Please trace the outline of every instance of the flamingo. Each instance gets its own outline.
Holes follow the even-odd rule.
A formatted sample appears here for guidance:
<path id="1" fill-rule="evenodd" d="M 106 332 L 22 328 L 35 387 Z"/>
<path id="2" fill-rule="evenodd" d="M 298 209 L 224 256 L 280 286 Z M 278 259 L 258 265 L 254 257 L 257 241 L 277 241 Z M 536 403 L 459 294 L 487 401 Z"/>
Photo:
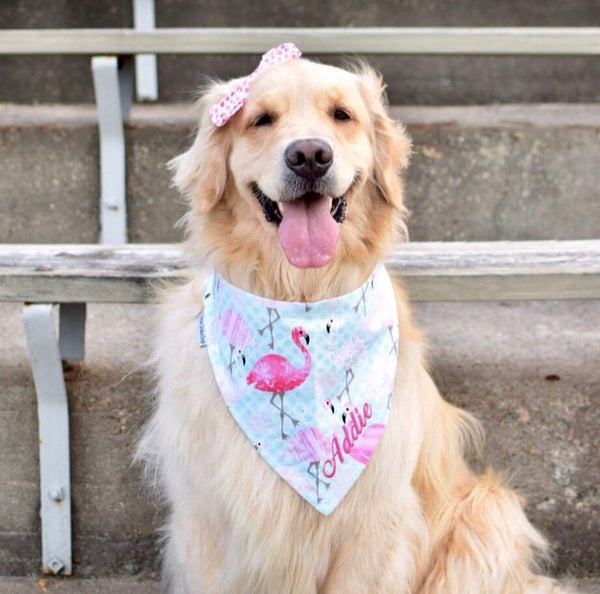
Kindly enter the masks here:
<path id="1" fill-rule="evenodd" d="M 368 378 L 368 384 L 371 394 L 379 394 L 381 398 L 387 392 L 387 409 L 391 409 L 391 404 L 393 393 L 393 389 L 395 378 L 395 356 L 390 352 L 387 356 L 378 358 L 370 367 Z"/>
<path id="2" fill-rule="evenodd" d="M 342 346 L 331 350 L 331 360 L 336 367 L 345 370 L 345 386 L 337 396 L 338 401 L 341 401 L 344 391 L 351 402 L 350 391 L 350 385 L 355 378 L 353 368 L 360 360 L 363 355 L 366 348 L 366 342 L 359 336 L 351 336 Z M 335 324 L 332 318 L 326 325 L 326 332 L 331 336 Z"/>
<path id="3" fill-rule="evenodd" d="M 385 424 L 377 423 L 366 427 L 361 434 L 348 453 L 355 460 L 364 465 L 369 461 L 385 430 Z M 349 421 L 349 416 L 353 408 L 350 404 L 346 404 L 341 415 L 342 421 L 346 425 Z"/>
<path id="4" fill-rule="evenodd" d="M 321 403 L 321 407 L 326 416 L 320 415 L 317 420 L 319 425 L 327 426 L 327 434 L 323 432 L 321 427 L 315 426 L 300 428 L 292 438 L 285 451 L 289 455 L 296 460 L 308 462 L 306 473 L 315 479 L 316 494 L 318 503 L 322 502 L 319 492 L 319 487 L 322 483 L 328 489 L 331 484 L 319 477 L 321 461 L 331 456 L 331 436 L 327 436 L 336 424 L 335 413 L 335 407 L 332 401 L 328 398 Z"/>
<path id="5" fill-rule="evenodd" d="M 374 303 L 370 323 L 371 326 L 377 328 L 382 326 L 387 328 L 392 345 L 388 354 L 398 354 L 398 349 L 399 337 L 397 331 L 398 324 L 397 315 L 397 307 L 393 291 L 374 290 Z"/>
<path id="6" fill-rule="evenodd" d="M 299 421 L 284 411 L 284 399 L 285 393 L 296 388 L 305 382 L 311 370 L 312 362 L 310 354 L 304 345 L 300 342 L 301 338 L 305 339 L 308 346 L 310 338 L 303 327 L 297 326 L 292 329 L 291 336 L 293 341 L 300 349 L 304 356 L 304 363 L 302 367 L 298 368 L 294 366 L 282 355 L 270 353 L 260 358 L 253 366 L 246 379 L 248 385 L 252 385 L 258 390 L 265 392 L 271 392 L 272 396 L 270 402 L 280 413 L 281 423 L 281 436 L 284 441 L 289 436 L 284 433 L 284 417 L 288 417 L 296 428 Z M 276 396 L 280 398 L 280 407 L 275 402 Z"/>
<path id="7" fill-rule="evenodd" d="M 253 341 L 251 332 L 245 322 L 241 315 L 229 307 L 223 315 L 219 314 L 219 320 L 222 334 L 228 339 L 230 348 L 230 359 L 228 367 L 229 372 L 232 373 L 232 369 L 235 362 L 233 354 L 237 349 L 237 359 L 241 359 L 243 365 L 245 365 L 245 358 L 244 351 Z"/>
<path id="8" fill-rule="evenodd" d="M 267 311 L 269 319 L 269 322 L 262 329 L 258 329 L 258 333 L 261 337 L 268 328 L 271 340 L 269 344 L 269 349 L 273 350 L 275 345 L 274 343 L 273 328 L 276 322 L 280 321 L 280 315 L 277 309 L 271 307 L 267 307 Z"/>
<path id="9" fill-rule="evenodd" d="M 361 287 L 361 296 L 358 302 L 354 305 L 352 309 L 358 314 L 361 304 L 363 307 L 363 313 L 366 317 L 367 313 L 367 294 L 368 290 L 373 288 L 373 279 L 371 279 L 371 282 L 366 284 Z"/>
<path id="10" fill-rule="evenodd" d="M 316 494 L 318 503 L 322 502 L 319 492 L 319 488 L 320 484 L 324 484 L 326 488 L 330 488 L 330 483 L 320 478 L 319 473 L 321 461 L 330 456 L 330 441 L 318 427 L 303 428 L 296 432 L 285 451 L 292 455 L 296 460 L 308 462 L 308 466 L 305 471 L 315 479 Z"/>

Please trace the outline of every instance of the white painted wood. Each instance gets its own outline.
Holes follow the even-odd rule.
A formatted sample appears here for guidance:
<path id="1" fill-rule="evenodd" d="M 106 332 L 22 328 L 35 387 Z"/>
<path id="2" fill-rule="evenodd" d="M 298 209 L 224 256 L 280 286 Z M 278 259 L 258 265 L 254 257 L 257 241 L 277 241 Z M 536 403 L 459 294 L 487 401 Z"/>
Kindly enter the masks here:
<path id="1" fill-rule="evenodd" d="M 42 561 L 42 570 L 46 573 L 71 575 L 72 571 L 71 538 L 71 507 L 68 402 L 57 338 L 52 315 L 52 306 L 47 304 L 25 305 L 23 312 L 23 320 L 29 351 L 37 397 L 39 430 Z"/>
<path id="2" fill-rule="evenodd" d="M 100 146 L 100 243 L 118 244 L 127 242 L 126 185 L 126 157 L 123 121 L 127 116 L 131 90 L 130 71 L 119 72 L 118 57 L 92 57 L 92 68 L 95 97 L 98 115 Z"/>
<path id="3" fill-rule="evenodd" d="M 157 62 L 156 54 L 137 54 L 135 60 L 136 96 L 139 101 L 156 101 L 158 97 Z M 155 9 L 154 0 L 133 0 L 134 28 L 139 31 L 155 31 Z"/>
<path id="4" fill-rule="evenodd" d="M 416 301 L 479 301 L 557 299 L 600 299 L 600 240 L 567 241 L 419 243 L 399 244 L 386 260 L 390 269 L 402 277 L 412 299 Z M 178 245 L 137 244 L 124 246 L 67 245 L 63 246 L 0 245 L 0 300 L 39 302 L 120 302 L 143 303 L 156 301 L 156 289 L 164 280 L 181 281 L 190 262 Z"/>
<path id="5" fill-rule="evenodd" d="M 155 53 L 183 54 L 188 53 L 263 53 L 266 49 L 285 41 L 294 42 L 306 53 L 348 53 L 461 54 L 600 55 L 600 27 L 494 27 L 472 28 L 459 27 L 447 28 L 403 28 L 381 27 L 374 28 L 160 28 L 153 31 L 137 31 L 129 29 L 36 29 L 4 30 L 0 32 L 0 54 L 122 54 Z"/>

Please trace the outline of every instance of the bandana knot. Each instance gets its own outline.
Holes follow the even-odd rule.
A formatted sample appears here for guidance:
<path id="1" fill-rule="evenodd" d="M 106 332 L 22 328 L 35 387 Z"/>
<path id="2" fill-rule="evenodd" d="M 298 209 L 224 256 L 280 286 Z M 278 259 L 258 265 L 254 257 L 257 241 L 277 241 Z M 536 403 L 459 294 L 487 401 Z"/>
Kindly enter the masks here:
<path id="1" fill-rule="evenodd" d="M 264 54 L 258 67 L 249 75 L 243 78 L 239 84 L 235 87 L 218 103 L 212 106 L 209 113 L 212 121 L 216 127 L 221 127 L 229 121 L 245 104 L 248 98 L 250 91 L 250 84 L 255 77 L 265 70 L 290 60 L 300 58 L 302 54 L 300 50 L 292 43 L 284 43 L 277 47 L 270 50 Z"/>

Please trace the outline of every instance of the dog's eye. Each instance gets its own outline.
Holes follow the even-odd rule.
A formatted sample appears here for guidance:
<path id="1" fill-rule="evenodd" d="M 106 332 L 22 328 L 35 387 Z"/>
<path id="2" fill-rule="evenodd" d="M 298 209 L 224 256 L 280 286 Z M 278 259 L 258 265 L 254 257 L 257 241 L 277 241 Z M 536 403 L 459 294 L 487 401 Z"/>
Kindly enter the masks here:
<path id="1" fill-rule="evenodd" d="M 259 116 L 255 119 L 254 124 L 255 127 L 266 126 L 270 125 L 274 122 L 274 118 L 275 119 L 273 115 L 269 113 L 264 113 Z"/>
<path id="2" fill-rule="evenodd" d="M 350 113 L 345 109 L 340 107 L 336 107 L 333 112 L 333 117 L 335 120 L 342 121 L 348 121 L 352 119 Z"/>

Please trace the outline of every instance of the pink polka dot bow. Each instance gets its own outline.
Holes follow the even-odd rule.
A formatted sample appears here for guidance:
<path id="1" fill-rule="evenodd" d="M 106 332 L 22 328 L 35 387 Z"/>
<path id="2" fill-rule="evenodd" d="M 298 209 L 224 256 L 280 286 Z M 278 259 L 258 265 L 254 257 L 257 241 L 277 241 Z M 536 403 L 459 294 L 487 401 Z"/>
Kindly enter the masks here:
<path id="1" fill-rule="evenodd" d="M 255 77 L 262 72 L 267 69 L 293 59 L 297 59 L 301 57 L 302 53 L 293 43 L 285 43 L 270 50 L 264 54 L 258 67 L 249 75 L 242 79 L 241 83 L 233 89 L 218 103 L 212 106 L 210 110 L 210 117 L 215 126 L 220 127 L 222 126 L 245 105 L 250 91 L 250 84 Z"/>

